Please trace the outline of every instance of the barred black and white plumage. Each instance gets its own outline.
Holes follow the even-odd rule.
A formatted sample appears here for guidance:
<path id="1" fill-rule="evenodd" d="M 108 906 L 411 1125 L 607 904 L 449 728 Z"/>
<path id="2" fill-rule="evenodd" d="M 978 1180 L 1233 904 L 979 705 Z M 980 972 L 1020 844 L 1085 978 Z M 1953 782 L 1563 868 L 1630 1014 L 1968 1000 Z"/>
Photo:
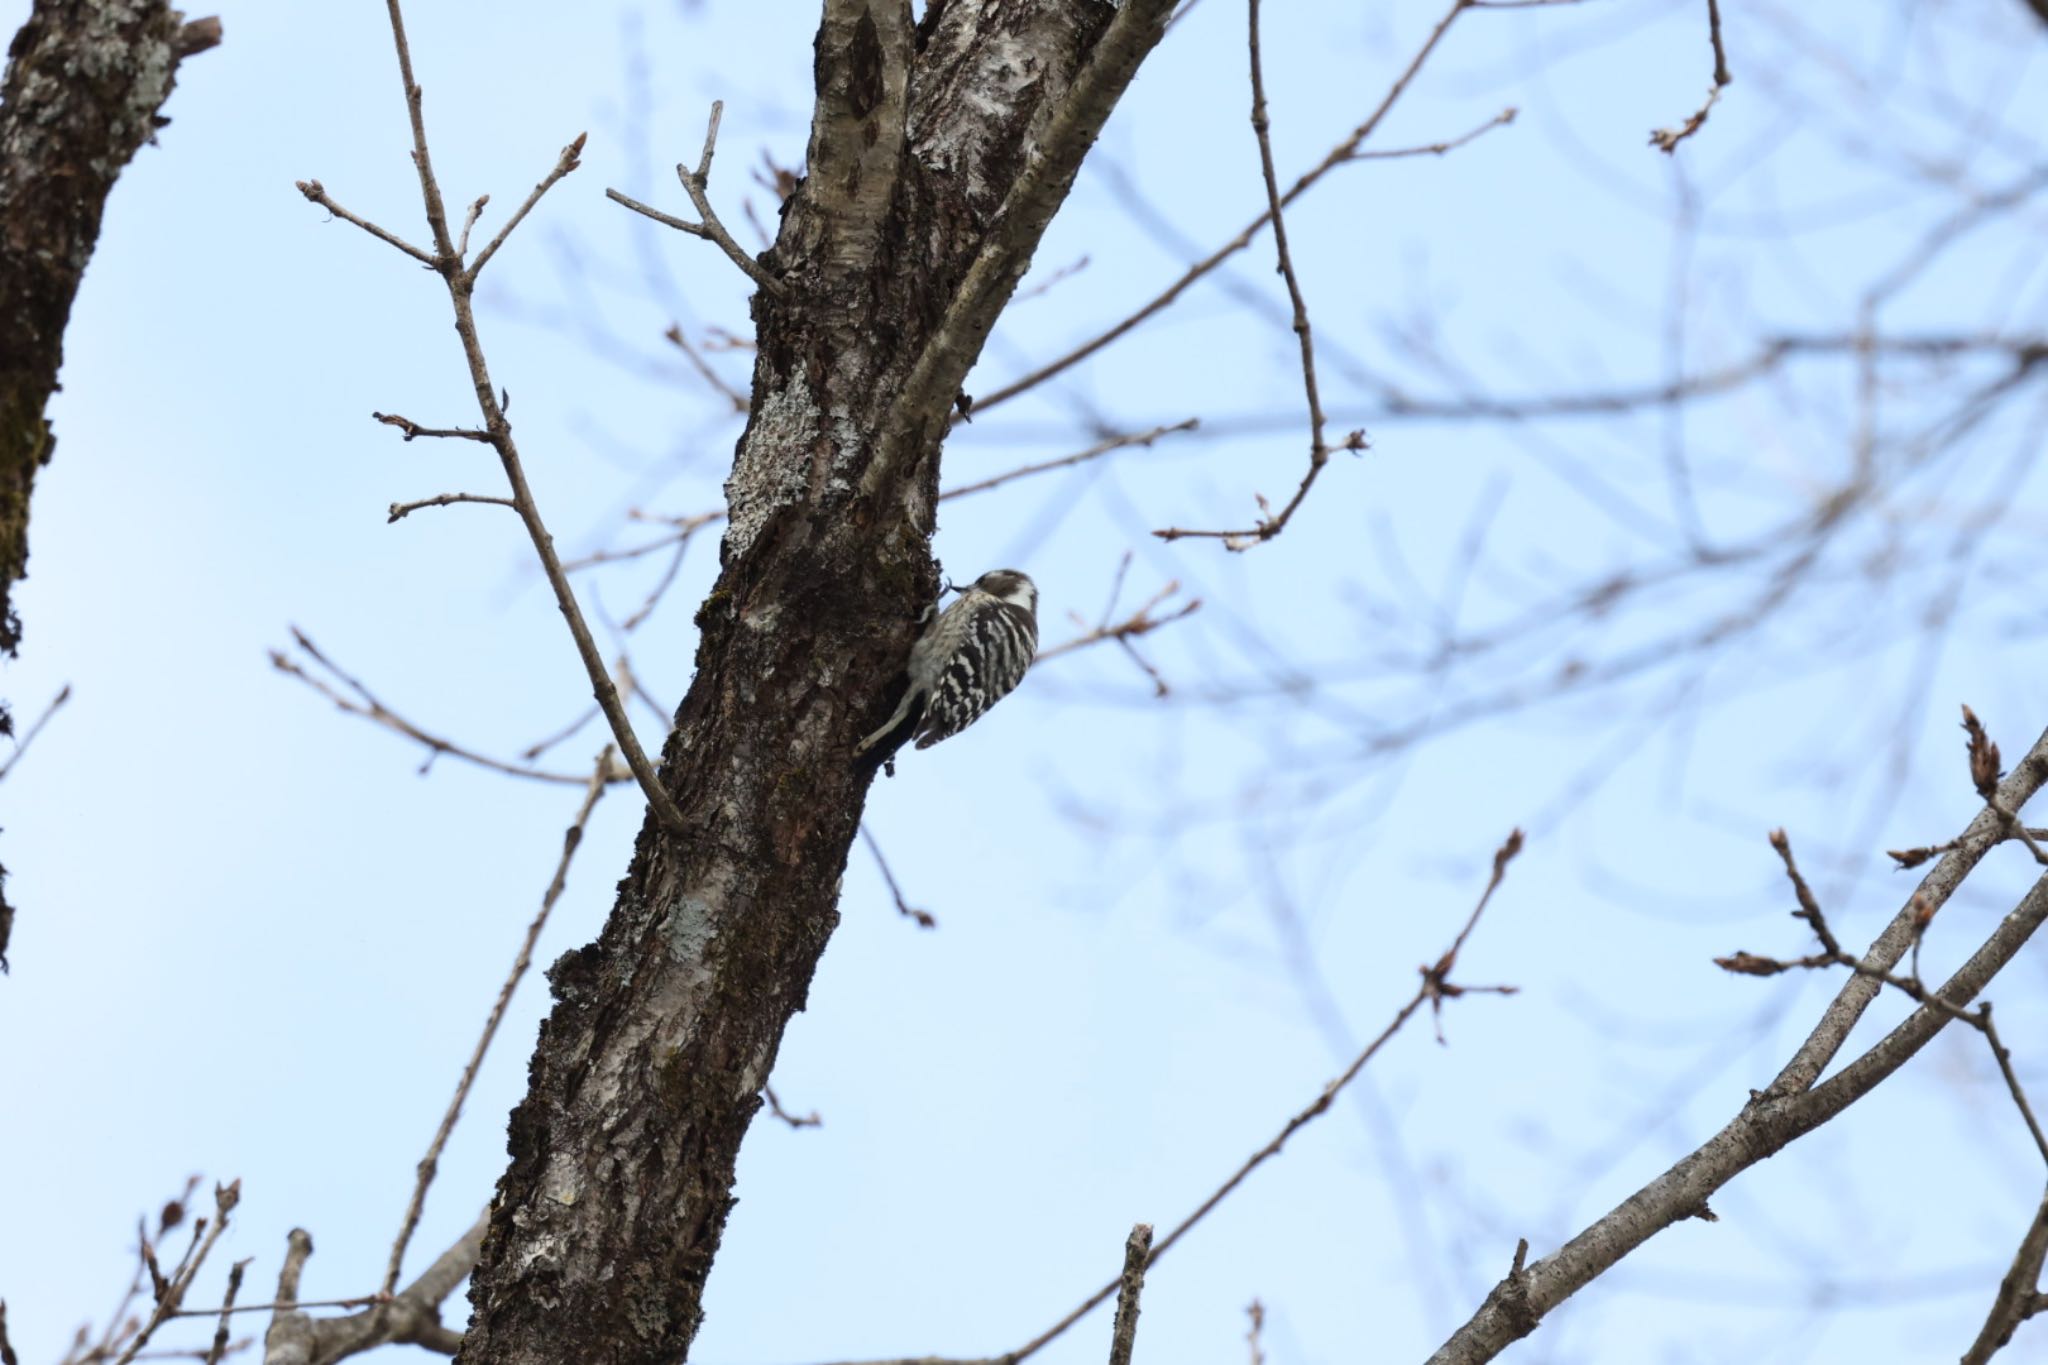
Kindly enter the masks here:
<path id="1" fill-rule="evenodd" d="M 1037 591 L 1031 579 L 1019 571 L 1005 569 L 986 572 L 932 620 L 913 647 L 907 668 L 910 684 L 901 703 L 884 725 L 861 741 L 854 751 L 859 756 L 894 735 L 891 750 L 915 736 L 917 749 L 925 749 L 965 729 L 1019 684 L 1035 657 L 1037 646 Z"/>

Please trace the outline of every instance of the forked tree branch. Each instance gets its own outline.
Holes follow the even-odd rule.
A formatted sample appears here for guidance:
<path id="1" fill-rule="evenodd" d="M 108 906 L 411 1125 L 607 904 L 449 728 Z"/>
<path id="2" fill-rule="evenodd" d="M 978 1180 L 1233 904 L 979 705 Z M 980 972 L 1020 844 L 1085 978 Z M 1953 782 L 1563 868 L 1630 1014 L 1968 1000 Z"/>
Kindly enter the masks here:
<path id="1" fill-rule="evenodd" d="M 1816 1084 L 1892 971 L 1916 942 L 1926 916 L 1939 909 L 1990 849 L 2010 836 L 2000 809 L 2016 812 L 2048 779 L 2048 733 L 2044 733 L 1941 860 L 1934 866 L 1860 960 L 1871 971 L 1851 973 L 1817 1025 L 1768 1087 L 1759 1091 L 1723 1129 L 1547 1257 L 1514 1267 L 1469 1319 L 1430 1358 L 1430 1365 L 1480 1365 L 1536 1329 L 1545 1315 L 1664 1228 L 1707 1211 L 1709 1198 L 1737 1175 L 1838 1115 L 1898 1070 L 1967 1004 L 2048 918 L 2048 877 L 2036 883 L 1972 957 L 1910 1017 L 1826 1081 Z"/>
<path id="2" fill-rule="evenodd" d="M 665 225 L 712 242 L 745 273 L 766 291 L 779 297 L 786 295 L 788 288 L 736 242 L 717 215 L 708 197 L 708 181 L 723 111 L 723 101 L 713 101 L 698 167 L 693 173 L 684 163 L 676 166 L 677 175 L 699 216 L 700 222 L 691 223 L 656 210 L 614 189 L 606 189 L 606 195 L 615 202 Z"/>
<path id="3" fill-rule="evenodd" d="M 497 453 L 510 489 L 510 504 L 525 527 L 613 737 L 654 813 L 672 832 L 684 829 L 684 820 L 669 792 L 662 786 L 635 733 L 568 580 L 527 479 L 501 395 L 490 374 L 474 315 L 473 296 L 478 274 L 549 188 L 578 168 L 586 137 L 581 133 L 563 148 L 555 164 L 474 260 L 466 265 L 450 226 L 442 192 L 434 172 L 422 112 L 423 94 L 415 79 L 399 0 L 386 2 L 413 139 L 413 156 L 434 249 L 428 254 L 368 221 L 339 208 L 317 180 L 298 183 L 307 198 L 430 265 L 444 280 L 483 423 L 483 437 Z M 462 245 L 485 200 L 478 200 L 462 230 Z M 423 431 L 400 418 L 408 439 Z M 433 434 L 470 435 L 457 429 Z"/>

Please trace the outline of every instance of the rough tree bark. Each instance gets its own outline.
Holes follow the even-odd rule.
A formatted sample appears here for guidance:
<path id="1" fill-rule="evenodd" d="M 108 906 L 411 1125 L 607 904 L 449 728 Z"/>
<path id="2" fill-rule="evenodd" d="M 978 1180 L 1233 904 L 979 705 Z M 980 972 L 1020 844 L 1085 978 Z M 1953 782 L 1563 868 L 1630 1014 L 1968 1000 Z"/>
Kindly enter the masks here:
<path id="1" fill-rule="evenodd" d="M 36 0 L 31 16 L 14 37 L 0 94 L 0 332 L 0 651 L 14 657 L 21 635 L 10 590 L 26 573 L 29 501 L 36 472 L 51 459 L 55 443 L 44 414 L 61 365 L 63 334 L 83 272 L 97 242 L 105 201 L 117 176 L 144 143 L 153 139 L 180 60 L 220 41 L 217 18 L 188 23 L 163 0 Z M 12 913 L 0 895 L 0 964 L 4 964 Z M 8 729 L 6 708 L 0 704 L 0 734 Z"/>
<path id="2" fill-rule="evenodd" d="M 556 1004 L 541 1033 L 471 1294 L 475 1312 L 463 1362 L 673 1362 L 686 1357 L 732 1194 L 734 1163 L 788 1021 L 799 1008 L 836 921 L 839 883 L 874 764 L 853 762 L 850 745 L 888 713 L 918 613 L 939 588 L 930 548 L 941 441 L 958 388 L 1110 110 L 1161 33 L 1171 0 L 932 0 L 915 26 L 907 0 L 827 0 L 815 47 L 816 104 L 805 179 L 786 204 L 778 241 L 762 262 L 787 288 L 753 301 L 759 347 L 749 419 L 726 490 L 731 513 L 718 582 L 700 610 L 696 674 L 662 758 L 662 779 L 687 819 L 680 836 L 648 819 L 603 935 L 550 970 Z"/>

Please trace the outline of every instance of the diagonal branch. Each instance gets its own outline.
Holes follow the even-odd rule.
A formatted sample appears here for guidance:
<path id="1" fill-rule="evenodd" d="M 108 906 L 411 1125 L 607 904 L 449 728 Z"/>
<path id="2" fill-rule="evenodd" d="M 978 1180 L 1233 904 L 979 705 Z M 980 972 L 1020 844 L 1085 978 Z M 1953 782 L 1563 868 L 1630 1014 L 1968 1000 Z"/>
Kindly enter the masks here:
<path id="1" fill-rule="evenodd" d="M 1465 987 L 1450 981 L 1460 953 L 1504 879 L 1506 869 L 1523 847 L 1523 834 L 1517 828 L 1494 854 L 1490 879 L 1449 948 L 1433 964 L 1419 968 L 1421 981 L 1412 997 L 1398 1009 L 1387 1025 L 1309 1105 L 1289 1119 L 1268 1143 L 1252 1154 L 1215 1190 L 1148 1250 L 1143 1266 L 1149 1270 L 1181 1238 L 1237 1189 L 1257 1168 L 1279 1155 L 1289 1138 L 1329 1110 L 1337 1097 L 1426 1004 L 1439 1007 L 1442 1000 L 1474 993 L 1513 994 L 1513 987 Z M 966 1360 L 933 1357 L 899 1358 L 866 1365 L 1016 1365 L 1033 1356 L 1122 1289 L 1126 1278 L 1119 1274 L 1057 1322 L 1018 1349 L 996 1356 Z"/>
<path id="2" fill-rule="evenodd" d="M 1940 907 L 1990 848 L 2009 836 L 1998 808 L 2016 812 L 2048 779 L 2048 733 L 2044 733 L 1979 814 L 1882 932 L 1779 1076 L 1712 1137 L 1579 1233 L 1556 1252 L 1525 1267 L 1520 1259 L 1469 1319 L 1430 1358 L 1430 1365 L 1480 1365 L 1535 1330 L 1549 1312 L 1667 1226 L 1708 1212 L 1708 1199 L 1741 1172 L 1766 1159 L 1843 1111 L 1894 1073 L 1951 1020 L 2048 920 L 2048 877 L 2038 881 L 1974 955 L 1928 1001 L 1877 1043 L 1822 1084 L 1815 1085 L 1891 972 L 1918 938 L 1927 916 Z"/>

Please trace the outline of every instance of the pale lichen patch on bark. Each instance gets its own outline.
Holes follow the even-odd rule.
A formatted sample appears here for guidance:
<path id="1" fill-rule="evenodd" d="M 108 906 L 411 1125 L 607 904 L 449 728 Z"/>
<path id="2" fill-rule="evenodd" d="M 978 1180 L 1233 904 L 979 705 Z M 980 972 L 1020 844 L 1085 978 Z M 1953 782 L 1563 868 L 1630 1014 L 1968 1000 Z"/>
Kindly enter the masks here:
<path id="1" fill-rule="evenodd" d="M 766 524 L 778 511 L 802 501 L 808 488 L 805 463 L 793 454 L 806 448 L 822 417 L 817 401 L 804 377 L 797 373 L 782 387 L 764 394 L 726 485 L 729 521 L 723 544 L 728 563 L 745 556 Z"/>

